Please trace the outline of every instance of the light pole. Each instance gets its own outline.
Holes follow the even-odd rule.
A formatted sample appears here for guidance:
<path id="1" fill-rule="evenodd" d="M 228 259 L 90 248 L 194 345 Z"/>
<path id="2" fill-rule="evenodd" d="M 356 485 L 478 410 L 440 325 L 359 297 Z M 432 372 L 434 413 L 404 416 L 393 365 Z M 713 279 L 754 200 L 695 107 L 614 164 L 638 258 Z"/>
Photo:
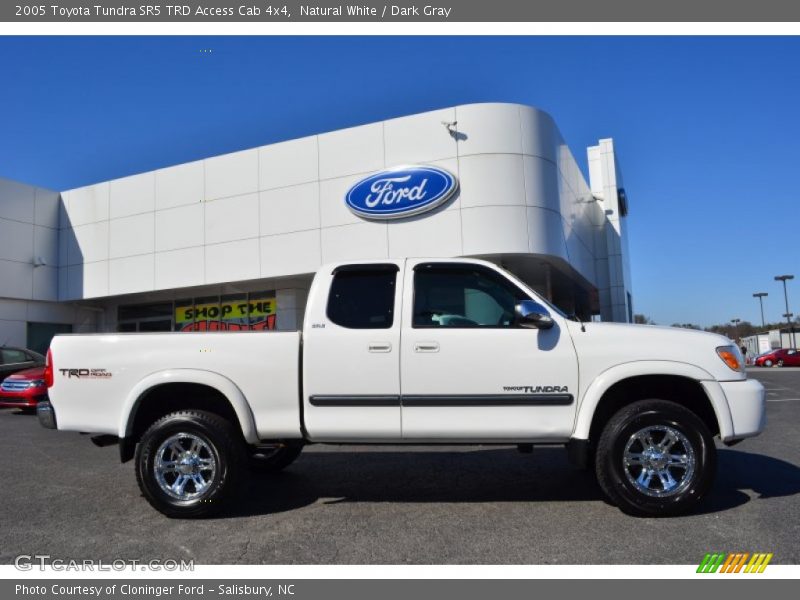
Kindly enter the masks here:
<path id="1" fill-rule="evenodd" d="M 783 316 L 787 319 L 787 323 L 789 327 L 792 348 L 796 348 L 796 342 L 794 334 L 794 329 L 791 322 L 791 318 L 793 315 L 789 309 L 788 297 L 786 281 L 794 279 L 794 275 L 782 275 L 773 277 L 777 281 L 782 281 L 784 289 L 786 312 Z"/>
<path id="2" fill-rule="evenodd" d="M 753 297 L 757 297 L 759 299 L 761 314 L 762 326 L 762 330 L 765 329 L 765 323 L 763 307 L 763 297 L 768 296 L 768 293 L 763 292 L 753 293 Z"/>
<path id="3" fill-rule="evenodd" d="M 735 329 L 734 330 L 735 336 L 738 341 L 739 337 L 738 328 L 738 323 L 742 320 L 738 318 L 734 318 L 729 322 L 733 323 Z"/>

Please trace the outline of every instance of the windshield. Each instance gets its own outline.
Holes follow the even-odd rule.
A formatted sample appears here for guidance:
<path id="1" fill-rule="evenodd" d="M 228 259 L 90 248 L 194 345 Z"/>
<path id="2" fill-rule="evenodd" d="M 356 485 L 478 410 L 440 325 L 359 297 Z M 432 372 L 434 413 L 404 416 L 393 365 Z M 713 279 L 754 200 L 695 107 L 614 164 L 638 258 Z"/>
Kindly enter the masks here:
<path id="1" fill-rule="evenodd" d="M 526 293 L 531 294 L 540 302 L 563 318 L 573 320 L 578 320 L 574 318 L 567 315 L 564 312 L 542 296 L 533 290 L 512 273 L 503 267 L 502 266 L 496 265 L 509 279 L 523 289 Z"/>

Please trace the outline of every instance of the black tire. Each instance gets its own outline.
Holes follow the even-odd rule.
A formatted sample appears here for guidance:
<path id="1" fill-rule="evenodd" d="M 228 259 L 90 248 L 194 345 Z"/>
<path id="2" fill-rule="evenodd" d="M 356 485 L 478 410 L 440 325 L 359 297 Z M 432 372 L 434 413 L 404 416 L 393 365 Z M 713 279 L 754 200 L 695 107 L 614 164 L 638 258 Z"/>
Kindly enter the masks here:
<path id="1" fill-rule="evenodd" d="M 143 495 L 154 508 L 170 518 L 198 518 L 210 516 L 219 512 L 234 499 L 244 479 L 247 457 L 244 441 L 238 429 L 228 421 L 213 413 L 196 410 L 186 410 L 169 414 L 155 422 L 143 435 L 136 449 L 135 461 L 137 481 Z M 194 496 L 185 498 L 176 497 L 167 492 L 159 481 L 158 473 L 166 484 L 174 483 L 183 474 L 156 469 L 157 454 L 169 451 L 161 448 L 169 439 L 177 439 L 182 448 L 191 447 L 192 439 L 200 440 L 202 449 L 195 454 L 207 461 L 213 461 L 213 466 L 203 471 L 200 477 L 207 480 L 207 488 L 201 488 L 193 481 L 185 483 L 181 491 Z"/>
<path id="2" fill-rule="evenodd" d="M 597 446 L 595 469 L 599 485 L 610 501 L 627 514 L 652 517 L 671 516 L 688 512 L 704 497 L 712 485 L 716 468 L 716 451 L 712 435 L 699 417 L 675 402 L 653 399 L 638 401 L 619 410 L 604 427 Z M 669 490 L 660 477 L 646 479 L 647 469 L 636 464 L 626 466 L 623 459 L 627 447 L 632 452 L 646 446 L 633 438 L 638 432 L 651 432 L 651 441 L 663 431 L 664 437 L 659 441 L 666 441 L 669 434 L 678 453 L 692 457 L 693 470 L 675 467 L 666 470 L 671 474 L 684 477 L 672 477 L 677 482 L 673 490 Z M 660 468 L 656 462 L 649 462 L 648 466 Z M 648 487 L 648 493 L 642 492 L 641 487 Z M 684 444 L 690 446 L 691 450 L 683 448 Z M 646 453 L 642 451 L 639 456 L 644 457 Z"/>
<path id="3" fill-rule="evenodd" d="M 302 451 L 303 445 L 299 443 L 281 443 L 274 447 L 258 447 L 254 448 L 250 451 L 249 464 L 251 471 L 265 474 L 274 473 L 282 470 L 291 464 L 298 458 Z"/>
<path id="4" fill-rule="evenodd" d="M 772 367 L 773 363 L 772 361 L 768 359 L 769 360 L 765 360 L 763 364 L 767 367 Z"/>
<path id="5" fill-rule="evenodd" d="M 784 366 L 784 362 L 783 359 L 779 359 L 777 363 L 778 368 L 779 367 L 783 367 Z"/>

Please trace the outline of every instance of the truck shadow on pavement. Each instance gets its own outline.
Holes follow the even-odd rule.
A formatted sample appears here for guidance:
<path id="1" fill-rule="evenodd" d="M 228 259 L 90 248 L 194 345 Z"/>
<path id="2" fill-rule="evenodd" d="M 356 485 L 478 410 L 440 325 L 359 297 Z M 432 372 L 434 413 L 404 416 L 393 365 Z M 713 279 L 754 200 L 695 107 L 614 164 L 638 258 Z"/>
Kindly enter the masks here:
<path id="1" fill-rule="evenodd" d="M 733 449 L 718 449 L 718 459 L 716 480 L 712 490 L 696 513 L 712 513 L 728 510 L 747 503 L 761 499 L 790 496 L 800 493 L 800 467 L 787 461 L 760 454 L 741 451 Z"/>
<path id="2" fill-rule="evenodd" d="M 515 448 L 472 447 L 454 451 L 431 451 L 426 449 L 402 450 L 379 450 L 366 446 L 346 451 L 328 449 L 305 451 L 297 461 L 284 472 L 254 477 L 247 500 L 239 503 L 228 516 L 239 516 L 288 511 L 321 501 L 325 504 L 366 502 L 373 503 L 397 502 L 402 503 L 436 502 L 475 503 L 550 500 L 600 500 L 601 494 L 590 474 L 570 468 L 562 449 L 536 449 L 533 454 L 520 454 Z"/>
<path id="3" fill-rule="evenodd" d="M 570 466 L 562 449 L 538 448 L 530 455 L 521 454 L 512 448 L 480 448 L 460 451 L 394 450 L 377 451 L 372 447 L 353 451 L 321 450 L 307 451 L 284 472 L 270 475 L 256 475 L 252 478 L 249 491 L 235 507 L 223 517 L 241 517 L 290 511 L 317 503 L 332 505 L 343 503 L 413 503 L 436 502 L 458 503 L 604 501 L 592 472 L 578 470 Z M 800 492 L 800 468 L 788 462 L 762 455 L 720 448 L 717 478 L 713 490 L 694 514 L 712 513 L 729 510 L 755 499 L 794 495 Z"/>

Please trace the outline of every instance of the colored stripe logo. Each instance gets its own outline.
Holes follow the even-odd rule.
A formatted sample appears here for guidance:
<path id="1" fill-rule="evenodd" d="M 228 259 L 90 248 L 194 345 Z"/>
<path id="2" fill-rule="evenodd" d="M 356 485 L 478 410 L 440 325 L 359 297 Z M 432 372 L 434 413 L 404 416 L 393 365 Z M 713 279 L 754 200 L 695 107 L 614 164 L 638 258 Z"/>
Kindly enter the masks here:
<path id="1" fill-rule="evenodd" d="M 695 572 L 700 573 L 722 573 L 728 574 L 735 573 L 763 573 L 769 563 L 773 557 L 773 553 L 753 553 L 740 552 L 736 553 L 706 553 Z"/>

